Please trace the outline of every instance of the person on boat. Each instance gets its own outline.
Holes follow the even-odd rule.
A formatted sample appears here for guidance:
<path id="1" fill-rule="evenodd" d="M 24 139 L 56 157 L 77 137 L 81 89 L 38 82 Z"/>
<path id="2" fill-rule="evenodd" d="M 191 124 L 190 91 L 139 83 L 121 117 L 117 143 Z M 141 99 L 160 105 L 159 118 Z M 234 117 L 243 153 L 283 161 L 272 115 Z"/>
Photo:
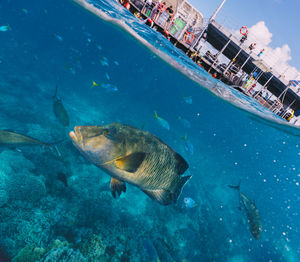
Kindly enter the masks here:
<path id="1" fill-rule="evenodd" d="M 172 8 L 173 8 L 172 5 L 170 6 L 167 8 L 166 7 L 166 12 L 167 12 L 169 16 L 165 24 L 164 30 L 166 31 L 169 23 L 173 18 L 174 16 L 174 12 Z"/>
<path id="2" fill-rule="evenodd" d="M 240 40 L 240 43 L 243 44 L 247 39 L 247 34 L 245 35 L 243 35 Z"/>
<path id="3" fill-rule="evenodd" d="M 157 0 L 159 1 L 155 2 L 154 6 L 149 16 L 149 17 L 153 22 L 156 17 L 158 12 L 158 8 L 160 4 L 161 0 Z"/>
<path id="4" fill-rule="evenodd" d="M 155 13 L 156 13 L 153 19 L 152 19 L 154 22 L 157 21 L 160 16 L 166 9 L 166 2 L 161 3 L 160 1 L 158 5 Z"/>
<path id="5" fill-rule="evenodd" d="M 146 0 L 145 4 L 142 9 L 142 13 L 145 13 L 147 15 L 148 12 L 151 8 L 152 4 L 152 0 Z"/>
<path id="6" fill-rule="evenodd" d="M 256 44 L 257 43 L 252 43 L 249 47 L 249 49 L 251 52 L 254 48 L 255 50 Z"/>
<path id="7" fill-rule="evenodd" d="M 264 50 L 263 48 L 258 54 L 257 57 L 259 57 L 263 54 Z"/>

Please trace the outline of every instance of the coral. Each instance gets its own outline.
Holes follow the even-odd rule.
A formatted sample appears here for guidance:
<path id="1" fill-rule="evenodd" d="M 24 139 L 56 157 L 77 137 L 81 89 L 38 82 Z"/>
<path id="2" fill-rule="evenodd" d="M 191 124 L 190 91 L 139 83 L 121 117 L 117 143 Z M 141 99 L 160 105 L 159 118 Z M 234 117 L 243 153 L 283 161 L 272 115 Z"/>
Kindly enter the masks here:
<path id="1" fill-rule="evenodd" d="M 89 260 L 87 261 L 99 261 L 105 252 L 106 245 L 105 247 L 105 245 L 100 237 L 96 235 L 92 235 L 90 238 L 83 242 L 80 246 L 80 250 L 83 255 Z"/>
<path id="2" fill-rule="evenodd" d="M 7 193 L 5 189 L 6 189 L 6 183 L 7 177 L 4 172 L 1 172 L 0 170 L 0 207 L 1 207 L 7 203 L 8 201 L 8 197 Z"/>
<path id="3" fill-rule="evenodd" d="M 65 262 L 85 262 L 88 260 L 86 259 L 85 259 L 79 251 L 76 251 L 71 248 L 67 246 L 63 246 L 65 247 L 56 248 L 52 249 L 48 252 L 45 255 L 39 262 L 58 262 L 56 261 Z"/>
<path id="4" fill-rule="evenodd" d="M 34 169 L 33 163 L 24 157 L 22 153 L 9 150 L 3 151 L 0 155 L 0 169 L 2 170 L 0 174 L 0 206 L 4 205 L 6 202 L 11 201 L 21 200 L 30 202 L 34 202 L 42 198 L 46 193 L 46 189 L 43 181 L 41 178 L 34 175 L 30 172 Z"/>
<path id="5" fill-rule="evenodd" d="M 4 150 L 0 155 L 0 169 L 4 171 L 7 174 L 11 172 L 11 171 L 16 172 L 21 172 L 25 169 L 30 171 L 34 169 L 34 167 L 33 163 L 24 157 L 23 154 L 17 151 L 8 150 Z"/>
<path id="6" fill-rule="evenodd" d="M 21 173 L 15 173 L 11 175 L 8 181 L 7 186 L 7 191 L 9 198 L 9 200 L 21 200 L 30 202 L 34 202 L 39 200 L 44 196 L 46 195 L 46 190 L 45 185 L 41 178 L 33 175 L 27 171 L 25 171 Z"/>
<path id="7" fill-rule="evenodd" d="M 35 247 L 27 246 L 21 250 L 18 254 L 17 256 L 12 259 L 12 262 L 34 262 L 38 260 L 43 256 L 46 251 L 45 249 Z"/>

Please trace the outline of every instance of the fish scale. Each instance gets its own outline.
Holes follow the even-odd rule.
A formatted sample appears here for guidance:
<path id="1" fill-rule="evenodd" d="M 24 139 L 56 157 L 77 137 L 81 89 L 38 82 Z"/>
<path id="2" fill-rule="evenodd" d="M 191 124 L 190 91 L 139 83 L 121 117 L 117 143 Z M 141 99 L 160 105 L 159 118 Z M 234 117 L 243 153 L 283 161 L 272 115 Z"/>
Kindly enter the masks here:
<path id="1" fill-rule="evenodd" d="M 172 168 L 174 164 L 169 156 L 168 152 L 162 152 L 160 157 L 157 158 L 158 154 L 149 154 L 146 158 L 144 162 L 138 170 L 137 169 L 136 175 L 139 182 L 146 188 L 152 189 L 159 184 L 159 188 L 168 188 L 171 184 L 165 182 L 171 182 L 166 180 L 167 177 L 172 177 L 172 173 L 174 173 L 174 168 Z"/>

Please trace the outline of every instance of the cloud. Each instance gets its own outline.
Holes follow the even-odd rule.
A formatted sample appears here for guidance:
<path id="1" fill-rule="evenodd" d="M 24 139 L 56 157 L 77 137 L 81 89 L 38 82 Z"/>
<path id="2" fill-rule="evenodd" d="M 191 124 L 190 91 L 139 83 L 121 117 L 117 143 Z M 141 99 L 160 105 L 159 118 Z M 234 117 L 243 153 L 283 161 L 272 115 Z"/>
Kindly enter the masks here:
<path id="1" fill-rule="evenodd" d="M 300 78 L 300 71 L 293 67 L 289 65 L 289 61 L 292 59 L 291 50 L 287 43 L 279 47 L 274 47 L 276 48 L 271 47 L 272 39 L 272 34 L 268 28 L 264 21 L 260 21 L 252 26 L 248 28 L 249 33 L 248 34 L 248 38 L 246 42 L 245 40 L 245 45 L 248 46 L 252 43 L 256 43 L 256 47 L 254 51 L 255 54 L 258 54 L 260 50 L 264 49 L 263 55 L 261 57 L 273 70 L 276 76 L 283 75 L 285 76 L 285 80 L 289 80 L 297 78 Z M 234 33 L 239 39 L 241 36 L 239 31 Z"/>

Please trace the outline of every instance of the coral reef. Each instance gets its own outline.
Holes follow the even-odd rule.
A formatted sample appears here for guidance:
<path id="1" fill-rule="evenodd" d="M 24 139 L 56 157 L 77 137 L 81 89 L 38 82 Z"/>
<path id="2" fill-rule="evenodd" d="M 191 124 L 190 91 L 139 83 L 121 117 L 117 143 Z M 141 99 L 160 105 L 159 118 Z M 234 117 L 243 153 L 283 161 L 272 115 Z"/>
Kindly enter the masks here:
<path id="1" fill-rule="evenodd" d="M 39 260 L 45 254 L 46 250 L 42 248 L 33 247 L 29 246 L 27 246 L 22 249 L 22 251 L 21 249 L 17 256 L 12 259 L 12 262 L 34 262 Z"/>
<path id="2" fill-rule="evenodd" d="M 38 262 L 55 262 L 59 261 L 64 262 L 85 262 L 88 260 L 87 259 L 83 257 L 81 253 L 78 251 L 76 251 L 71 248 L 67 246 L 63 247 L 57 248 L 54 248 L 52 249 L 44 255 L 44 257 Z"/>
<path id="3" fill-rule="evenodd" d="M 89 262 L 94 261 L 99 261 L 104 255 L 106 248 L 106 247 L 102 240 L 99 236 L 95 235 L 92 235 L 91 237 L 86 240 L 81 244 L 79 250 L 80 248 L 81 253 L 87 258 Z"/>
<path id="4" fill-rule="evenodd" d="M 7 198 L 7 202 L 11 200 L 13 201 L 18 200 L 22 200 L 30 202 L 34 202 L 39 200 L 46 195 L 46 190 L 45 185 L 41 177 L 35 176 L 32 172 L 34 165 L 30 161 L 25 158 L 22 153 L 9 150 L 5 150 L 0 155 L 0 160 L 2 172 L 1 174 L 0 181 L 1 191 L 6 191 Z M 6 195 L 3 192 L 2 195 Z"/>

